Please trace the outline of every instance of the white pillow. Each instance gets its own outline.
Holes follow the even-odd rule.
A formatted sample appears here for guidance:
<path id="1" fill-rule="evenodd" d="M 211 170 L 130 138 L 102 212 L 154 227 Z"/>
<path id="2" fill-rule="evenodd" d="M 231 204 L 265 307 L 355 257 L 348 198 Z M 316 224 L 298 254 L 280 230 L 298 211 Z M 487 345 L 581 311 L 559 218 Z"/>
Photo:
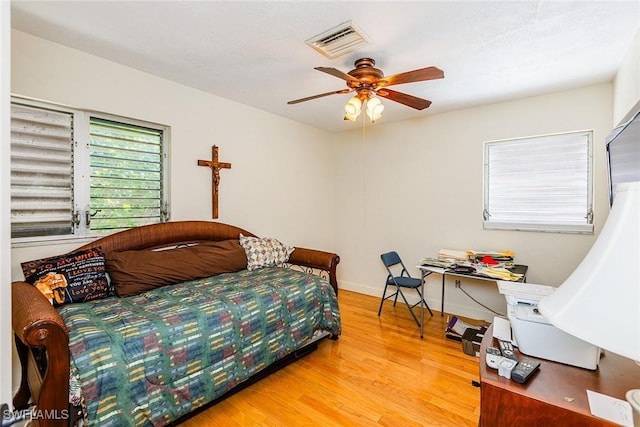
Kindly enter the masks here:
<path id="1" fill-rule="evenodd" d="M 273 238 L 267 238 L 247 237 L 241 234 L 239 235 L 239 243 L 244 248 L 247 259 L 247 269 L 251 271 L 260 268 L 280 265 L 288 261 L 289 257 L 295 248 L 291 246 L 284 245 L 279 241 Z"/>

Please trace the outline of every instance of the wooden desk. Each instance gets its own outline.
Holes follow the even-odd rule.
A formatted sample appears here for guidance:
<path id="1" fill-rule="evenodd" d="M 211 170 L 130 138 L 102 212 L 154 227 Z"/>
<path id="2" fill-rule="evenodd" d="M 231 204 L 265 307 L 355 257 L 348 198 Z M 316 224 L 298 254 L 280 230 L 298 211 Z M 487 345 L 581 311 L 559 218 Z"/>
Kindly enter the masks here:
<path id="1" fill-rule="evenodd" d="M 593 371 L 539 359 L 541 363 L 539 371 L 523 385 L 499 376 L 497 370 L 488 367 L 485 362 L 486 350 L 488 346 L 498 347 L 492 336 L 492 326 L 487 330 L 481 345 L 480 367 L 481 399 L 480 427 L 521 426 L 561 426 L 565 427 L 616 426 L 614 424 L 591 415 L 586 390 L 591 390 L 624 400 L 626 391 L 640 387 L 640 367 L 630 360 L 608 352 L 601 358 L 598 370 Z M 517 352 L 520 358 L 528 357 Z"/>

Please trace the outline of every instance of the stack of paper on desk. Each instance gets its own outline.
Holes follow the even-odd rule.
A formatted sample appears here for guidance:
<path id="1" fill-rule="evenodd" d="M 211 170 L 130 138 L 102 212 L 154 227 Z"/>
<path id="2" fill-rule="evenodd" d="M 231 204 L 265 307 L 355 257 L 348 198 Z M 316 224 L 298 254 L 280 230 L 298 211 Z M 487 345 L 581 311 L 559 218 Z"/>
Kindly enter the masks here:
<path id="1" fill-rule="evenodd" d="M 522 279 L 523 275 L 521 274 L 514 273 L 504 268 L 490 268 L 482 268 L 477 270 L 477 274 L 482 274 L 492 278 L 509 281 L 517 281 Z"/>
<path id="2" fill-rule="evenodd" d="M 424 258 L 420 261 L 420 265 L 426 266 L 430 266 L 444 268 L 449 268 L 455 264 L 455 262 L 443 259 L 429 258 Z"/>
<path id="3" fill-rule="evenodd" d="M 469 258 L 467 251 L 455 250 L 445 249 L 441 249 L 438 253 L 438 259 L 448 259 L 456 261 L 467 261 Z"/>
<path id="4" fill-rule="evenodd" d="M 483 251 L 470 250 L 468 253 L 470 259 L 480 260 L 485 257 L 489 257 L 496 261 L 500 262 L 504 262 L 513 261 L 515 257 L 515 253 L 509 250 L 497 251 Z"/>

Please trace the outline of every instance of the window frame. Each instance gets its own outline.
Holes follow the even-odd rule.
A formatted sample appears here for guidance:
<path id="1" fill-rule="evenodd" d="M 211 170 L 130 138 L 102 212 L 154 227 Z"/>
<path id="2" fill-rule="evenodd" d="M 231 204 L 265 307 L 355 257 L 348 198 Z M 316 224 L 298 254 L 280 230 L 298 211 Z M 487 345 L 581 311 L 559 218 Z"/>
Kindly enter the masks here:
<path id="1" fill-rule="evenodd" d="M 18 246 L 43 243 L 62 243 L 81 240 L 91 240 L 117 232 L 122 230 L 114 230 L 110 232 L 95 232 L 87 225 L 85 211 L 90 204 L 91 189 L 90 184 L 90 121 L 92 117 L 117 122 L 159 130 L 163 133 L 160 159 L 162 172 L 161 207 L 160 222 L 167 222 L 170 217 L 170 163 L 169 156 L 171 133 L 170 126 L 157 123 L 94 110 L 77 108 L 51 102 L 15 95 L 11 95 L 11 106 L 15 103 L 31 107 L 53 110 L 73 115 L 72 138 L 72 192 L 73 206 L 72 211 L 75 215 L 79 215 L 79 222 L 74 223 L 72 234 L 35 236 L 27 237 L 12 237 L 10 242 Z"/>
<path id="2" fill-rule="evenodd" d="M 593 211 L 593 146 L 594 134 L 593 130 L 581 130 L 565 132 L 489 141 L 484 141 L 483 154 L 483 229 L 492 230 L 527 231 L 563 233 L 594 234 Z M 546 222 L 538 222 L 534 220 L 516 221 L 494 221 L 490 219 L 491 214 L 490 199 L 490 172 L 491 167 L 490 148 L 500 144 L 512 144 L 520 142 L 533 142 L 537 140 L 542 144 L 546 140 L 566 137 L 570 138 L 586 136 L 586 201 L 587 210 L 584 223 Z M 540 171 L 536 173 L 544 173 Z"/>

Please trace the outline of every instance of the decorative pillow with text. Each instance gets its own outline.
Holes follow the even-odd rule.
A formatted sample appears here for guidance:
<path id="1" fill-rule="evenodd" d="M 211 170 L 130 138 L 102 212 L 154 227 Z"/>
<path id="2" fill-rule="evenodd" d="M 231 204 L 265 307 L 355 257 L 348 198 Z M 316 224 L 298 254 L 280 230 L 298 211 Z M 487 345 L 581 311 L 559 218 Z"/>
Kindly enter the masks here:
<path id="1" fill-rule="evenodd" d="M 103 254 L 98 248 L 92 248 L 63 255 L 35 260 L 21 263 L 26 282 L 31 284 L 41 291 L 55 307 L 74 302 L 83 302 L 102 298 L 113 295 L 113 289 L 106 275 L 105 259 Z"/>
<path id="2" fill-rule="evenodd" d="M 291 246 L 284 245 L 279 241 L 273 238 L 268 238 L 246 237 L 240 233 L 239 239 L 240 245 L 244 248 L 247 259 L 247 269 L 251 271 L 260 268 L 280 265 L 288 261 L 289 257 L 295 248 Z"/>

